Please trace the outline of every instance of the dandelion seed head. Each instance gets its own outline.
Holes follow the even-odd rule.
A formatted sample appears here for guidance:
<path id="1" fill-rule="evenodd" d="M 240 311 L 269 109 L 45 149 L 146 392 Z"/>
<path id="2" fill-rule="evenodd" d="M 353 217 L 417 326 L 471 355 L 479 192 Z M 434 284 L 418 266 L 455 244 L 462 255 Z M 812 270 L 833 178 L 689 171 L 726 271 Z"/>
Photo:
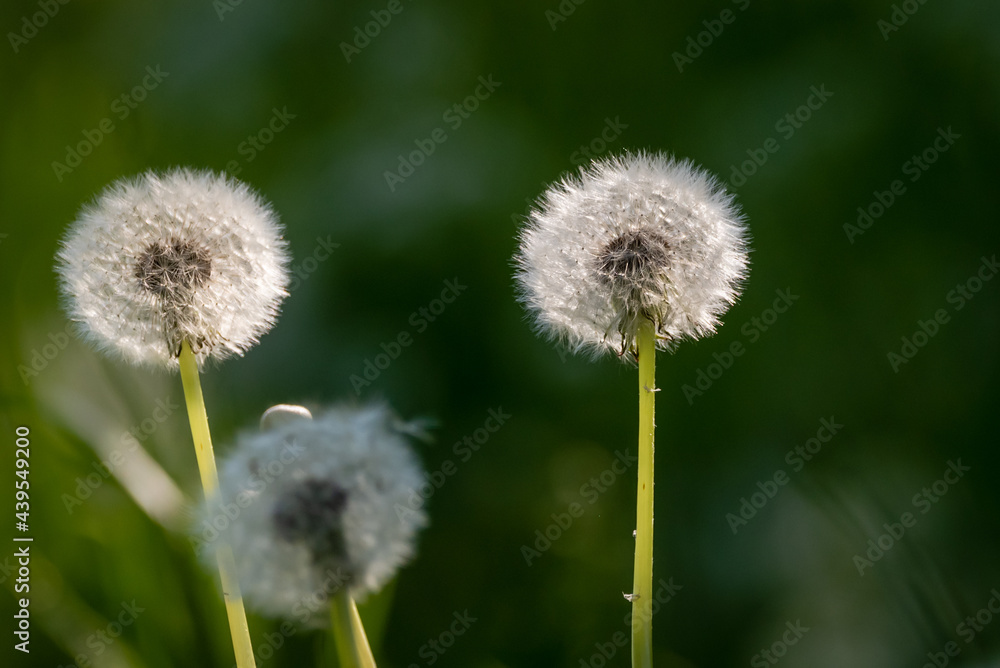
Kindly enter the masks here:
<path id="1" fill-rule="evenodd" d="M 748 272 L 747 235 L 744 219 L 732 197 L 714 177 L 685 160 L 679 161 L 667 155 L 642 152 L 597 160 L 549 188 L 533 208 L 521 235 L 515 262 L 520 299 L 534 317 L 537 330 L 577 351 L 624 353 L 634 349 L 639 324 L 645 319 L 654 322 L 659 348 L 670 348 L 683 338 L 696 339 L 715 332 L 721 315 L 736 301 Z"/>
<path id="2" fill-rule="evenodd" d="M 164 173 L 149 172 L 111 184 L 92 203 L 85 206 L 67 232 L 56 260 L 65 307 L 83 335 L 99 349 L 132 363 L 176 369 L 181 343 L 187 339 L 200 362 L 242 354 L 273 326 L 289 283 L 287 246 L 273 209 L 247 186 L 227 176 L 206 171 L 174 169 Z"/>
<path id="3" fill-rule="evenodd" d="M 221 533 L 236 555 L 238 576 L 247 605 L 268 616 L 296 618 L 308 625 L 325 625 L 328 614 L 310 614 L 303 620 L 301 612 L 332 595 L 331 574 L 358 599 L 381 588 L 415 553 L 416 532 L 428 523 L 425 511 L 412 501 L 423 480 L 422 469 L 397 418 L 382 404 L 359 407 L 337 407 L 318 414 L 313 420 L 303 417 L 277 423 L 266 430 L 240 433 L 233 451 L 220 463 L 220 494 L 215 503 L 203 505 L 198 527 L 212 526 L 213 518 L 227 517 L 225 508 L 238 508 L 238 514 Z M 216 540 L 200 551 L 207 568 L 214 564 Z"/>

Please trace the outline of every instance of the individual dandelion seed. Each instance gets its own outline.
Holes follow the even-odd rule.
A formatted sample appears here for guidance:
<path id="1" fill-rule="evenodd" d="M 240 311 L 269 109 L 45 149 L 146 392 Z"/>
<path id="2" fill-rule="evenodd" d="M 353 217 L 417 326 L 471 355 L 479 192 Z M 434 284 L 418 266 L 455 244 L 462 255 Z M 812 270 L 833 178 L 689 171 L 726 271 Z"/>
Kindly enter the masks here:
<path id="1" fill-rule="evenodd" d="M 222 359 L 249 349 L 274 323 L 280 303 L 287 294 L 289 257 L 274 210 L 245 185 L 224 175 L 176 168 L 164 173 L 147 172 L 133 179 L 123 179 L 106 188 L 91 205 L 85 206 L 66 234 L 57 257 L 57 269 L 66 309 L 85 337 L 102 350 L 132 363 L 179 369 L 203 488 L 209 501 L 214 499 L 219 482 L 199 377 L 199 365 L 210 359 Z M 255 662 L 232 552 L 228 545 L 219 544 L 217 560 L 238 668 L 253 668 Z"/>
<path id="2" fill-rule="evenodd" d="M 131 363 L 176 369 L 183 341 L 189 343 L 199 362 L 242 354 L 273 326 L 289 282 L 287 245 L 273 209 L 247 186 L 227 176 L 206 171 L 176 169 L 163 173 L 148 172 L 131 179 L 122 179 L 107 187 L 92 204 L 85 206 L 67 232 L 57 257 L 61 289 L 70 318 L 78 323 L 82 334 L 102 351 L 116 355 Z"/>
<path id="3" fill-rule="evenodd" d="M 417 532 L 428 523 L 423 509 L 411 510 L 407 499 L 424 482 L 422 467 L 408 443 L 409 425 L 399 422 L 385 405 L 375 404 L 361 407 L 334 407 L 311 419 L 297 407 L 282 407 L 280 420 L 269 409 L 264 431 L 243 432 L 221 465 L 220 494 L 215 502 L 209 501 L 202 510 L 201 526 L 208 526 L 215 517 L 226 517 L 226 507 L 240 509 L 223 534 L 236 551 L 238 576 L 248 605 L 265 615 L 299 620 L 310 626 L 327 625 L 327 615 L 302 615 L 317 599 L 334 601 L 332 588 L 358 599 L 378 590 L 414 555 Z M 211 561 L 212 550 L 202 550 L 202 556 Z"/>
<path id="4" fill-rule="evenodd" d="M 715 332 L 721 315 L 736 301 L 748 272 L 747 233 L 742 215 L 731 197 L 714 177 L 687 161 L 678 161 L 668 155 L 639 153 L 598 160 L 548 189 L 528 217 L 515 259 L 519 299 L 534 316 L 536 329 L 574 351 L 613 352 L 624 358 L 629 353 L 639 364 L 639 448 L 633 589 L 624 596 L 631 603 L 632 668 L 652 668 L 651 620 L 652 605 L 655 349 L 670 349 L 683 339 L 696 339 Z"/>

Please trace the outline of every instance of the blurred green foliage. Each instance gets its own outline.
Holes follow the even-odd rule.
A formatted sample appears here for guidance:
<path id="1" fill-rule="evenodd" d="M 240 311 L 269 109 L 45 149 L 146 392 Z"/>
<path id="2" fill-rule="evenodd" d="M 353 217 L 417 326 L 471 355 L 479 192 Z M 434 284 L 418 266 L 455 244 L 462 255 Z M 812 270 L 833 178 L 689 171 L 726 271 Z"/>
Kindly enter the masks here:
<path id="1" fill-rule="evenodd" d="M 218 451 L 272 403 L 389 400 L 401 415 L 435 417 L 437 442 L 420 450 L 429 472 L 452 460 L 458 470 L 427 500 L 432 519 L 415 562 L 364 612 L 379 642 L 380 666 L 597 666 L 628 611 L 635 482 L 625 474 L 594 498 L 583 488 L 635 441 L 635 369 L 612 359 L 576 359 L 535 336 L 515 299 L 510 260 L 526 203 L 581 161 L 581 150 L 653 149 L 693 158 L 728 182 L 737 168 L 750 175 L 736 188 L 754 236 L 751 281 L 718 335 L 659 356 L 655 578 L 683 586 L 653 622 L 659 666 L 746 665 L 798 621 L 810 630 L 781 659 L 783 666 L 915 666 L 954 641 L 963 666 L 1000 661 L 1000 621 L 967 638 L 959 624 L 985 606 L 998 585 L 997 400 L 998 281 L 986 281 L 961 310 L 947 296 L 1000 250 L 997 211 L 1000 5 L 984 1 L 627 3 L 249 2 L 95 3 L 15 0 L 0 7 L 6 52 L 0 55 L 0 276 L 4 476 L 12 481 L 14 426 L 31 427 L 32 652 L 3 665 L 70 666 L 78 653 L 98 666 L 231 666 L 225 616 L 210 574 L 200 572 L 184 533 L 200 490 L 182 408 L 161 423 L 149 422 L 157 401 L 181 403 L 178 378 L 124 367 L 64 337 L 52 266 L 59 238 L 80 207 L 113 179 L 178 164 L 233 171 L 273 202 L 287 229 L 299 276 L 276 329 L 245 357 L 208 370 L 203 380 Z M 307 666 L 330 651 L 321 633 L 299 631 L 258 666 Z M 909 510 L 917 522 L 860 576 L 854 559 Z M 405 330 L 414 341 L 359 394 L 350 380 Z M 897 372 L 887 359 L 940 308 L 951 316 Z M 523 553 L 575 501 L 587 510 L 528 566 Z M 734 535 L 729 519 L 780 470 L 790 478 Z M 67 509 L 65 499 L 115 451 L 125 460 L 84 502 Z M 468 456 L 453 446 L 482 426 L 491 408 L 511 414 L 505 426 Z M 832 417 L 844 427 L 798 471 L 791 454 Z M 853 241 L 843 227 L 891 191 L 895 179 L 905 190 Z M 934 503 L 917 501 L 957 458 L 971 469 Z M 93 638 L 132 601 L 144 609 L 111 645 Z M 428 646 L 465 610 L 478 620 L 441 655 Z M 469 287 L 432 322 L 421 315 L 448 279 Z M 386 175 L 430 138 L 435 150 L 405 180 L 388 185 Z M 959 137 L 924 170 L 905 165 L 950 128 Z M 467 114 L 445 113 L 474 93 L 482 76 L 500 84 Z M 251 616 L 251 635 L 261 648 L 280 623 Z M 766 313 L 780 288 L 799 297 L 777 320 Z M 69 172 L 58 167 L 82 142 L 94 144 Z M 746 350 L 725 369 L 711 367 L 737 341 Z M 702 372 L 712 385 L 699 396 L 683 393 Z M 813 86 L 833 95 L 803 113 Z M 128 429 L 143 435 L 141 448 L 129 448 Z M 4 629 L 15 599 L 4 595 Z M 628 665 L 621 650 L 606 665 Z"/>

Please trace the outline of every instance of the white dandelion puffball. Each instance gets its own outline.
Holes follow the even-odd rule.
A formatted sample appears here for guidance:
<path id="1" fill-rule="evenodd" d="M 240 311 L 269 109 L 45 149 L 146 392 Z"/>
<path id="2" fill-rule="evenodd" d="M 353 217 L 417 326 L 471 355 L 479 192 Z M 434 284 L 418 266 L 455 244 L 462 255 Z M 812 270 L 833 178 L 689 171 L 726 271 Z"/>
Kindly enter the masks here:
<path id="1" fill-rule="evenodd" d="M 417 531 L 428 523 L 420 504 L 415 509 L 409 501 L 424 482 L 423 471 L 404 434 L 407 425 L 398 422 L 387 407 L 376 404 L 363 407 L 338 407 L 312 418 L 285 410 L 270 430 L 243 433 L 220 468 L 220 497 L 204 505 L 194 537 L 207 548 L 199 550 L 206 566 L 215 565 L 214 548 L 223 540 L 212 540 L 216 532 L 231 545 L 236 558 L 238 576 L 247 604 L 267 616 L 296 619 L 309 626 L 326 625 L 329 615 L 319 610 L 342 585 L 357 599 L 378 590 L 414 555 Z"/>
<path id="2" fill-rule="evenodd" d="M 680 162 L 664 154 L 638 153 L 598 160 L 548 189 L 530 213 L 515 260 L 520 299 L 535 317 L 537 329 L 576 351 L 625 353 L 633 348 L 641 319 L 653 321 L 659 347 L 666 350 L 683 338 L 695 339 L 714 332 L 721 316 L 737 299 L 748 271 L 747 233 L 743 217 L 732 197 L 714 177 L 685 160 Z"/>
<path id="3" fill-rule="evenodd" d="M 81 211 L 64 238 L 56 260 L 60 286 L 70 318 L 78 323 L 82 334 L 99 349 L 133 363 L 177 369 L 181 342 L 187 340 L 200 362 L 243 354 L 274 324 L 281 302 L 287 294 L 289 255 L 274 210 L 249 187 L 224 174 L 176 168 L 165 173 L 149 172 L 113 183 Z"/>

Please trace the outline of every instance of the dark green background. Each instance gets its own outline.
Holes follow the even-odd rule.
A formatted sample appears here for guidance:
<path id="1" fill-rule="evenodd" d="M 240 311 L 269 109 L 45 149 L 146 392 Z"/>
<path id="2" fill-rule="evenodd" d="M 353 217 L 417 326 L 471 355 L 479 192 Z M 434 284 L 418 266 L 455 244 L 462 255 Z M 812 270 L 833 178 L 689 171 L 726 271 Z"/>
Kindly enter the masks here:
<path id="1" fill-rule="evenodd" d="M 89 3 L 73 0 L 15 52 L 8 35 L 0 46 L 0 272 L 2 276 L 3 512 L 13 514 L 13 427 L 31 427 L 32 653 L 12 665 L 65 666 L 82 650 L 100 666 L 231 666 L 232 653 L 211 575 L 201 572 L 182 533 L 201 490 L 182 408 L 161 425 L 118 470 L 134 477 L 109 480 L 70 515 L 61 499 L 164 400 L 180 402 L 179 379 L 106 361 L 79 342 L 46 349 L 64 328 L 52 268 L 58 240 L 81 206 L 117 177 L 178 165 L 223 169 L 230 163 L 279 210 L 298 266 L 315 268 L 290 295 L 276 329 L 244 357 L 208 370 L 203 380 L 218 453 L 271 403 L 358 401 L 349 378 L 403 330 L 415 340 L 359 397 L 388 400 L 402 415 L 435 417 L 437 444 L 419 447 L 429 471 L 451 458 L 459 469 L 428 501 L 432 524 L 394 590 L 366 611 L 372 633 L 386 619 L 380 666 L 428 666 L 419 649 L 465 610 L 478 619 L 434 665 L 468 667 L 601 665 L 594 648 L 622 630 L 631 579 L 634 469 L 611 485 L 529 568 L 521 552 L 626 448 L 635 448 L 636 372 L 630 365 L 567 356 L 534 335 L 514 297 L 510 260 L 525 203 L 580 160 L 574 153 L 600 136 L 608 118 L 626 125 L 606 150 L 651 149 L 691 158 L 724 178 L 773 137 L 779 147 L 737 191 L 753 236 L 752 270 L 745 292 L 717 336 L 659 355 L 655 575 L 683 586 L 653 621 L 658 666 L 745 666 L 797 621 L 811 630 L 780 659 L 783 666 L 920 666 L 952 640 L 962 652 L 951 665 L 978 666 L 1000 661 L 1000 618 L 967 643 L 957 624 L 986 606 L 999 582 L 996 418 L 1000 281 L 990 280 L 959 312 L 946 296 L 1000 250 L 997 227 L 999 6 L 990 2 L 928 0 L 885 40 L 877 22 L 890 20 L 890 2 L 584 3 L 552 28 L 557 2 L 409 2 L 349 64 L 339 47 L 387 3 L 243 3 L 220 17 L 212 3 Z M 779 469 L 791 479 L 735 536 L 725 518 Z M 410 178 L 390 192 L 383 174 L 440 126 L 448 136 Z M 262 666 L 309 666 L 325 651 L 322 634 L 299 632 Z M 860 577 L 853 559 L 907 510 L 917 524 Z M 886 357 L 940 308 L 951 318 L 897 373 Z M 843 227 L 900 178 L 906 191 L 852 244 Z M 451 450 L 498 406 L 512 417 L 468 462 Z M 100 657 L 85 641 L 134 599 L 145 610 Z M 115 127 L 78 167 L 58 179 L 52 166 L 107 116 Z M 832 416 L 844 428 L 798 473 L 784 458 Z M 681 391 L 737 340 L 747 351 L 690 404 Z M 455 278 L 469 288 L 420 334 L 408 319 Z M 971 470 L 923 515 L 912 500 L 958 459 Z M 125 119 L 114 114 L 113 101 L 142 81 L 147 65 L 170 73 Z M 441 117 L 489 75 L 501 84 L 456 130 Z M 902 170 L 948 127 L 960 136 L 915 183 Z M 267 125 L 276 108 L 295 116 L 251 162 L 239 145 Z M 833 94 L 790 138 L 775 123 L 807 102 L 813 85 Z M 754 343 L 748 331 L 784 288 L 799 298 Z M 19 32 L 39 5 L 17 0 L 0 8 L 2 33 Z M 702 33 L 703 52 L 679 71 L 673 55 Z M 304 265 L 320 238 L 340 245 L 326 262 Z M 129 491 L 151 492 L 156 474 L 176 486 L 153 495 L 156 511 Z M 18 371 L 47 350 L 55 357 L 25 383 Z M 251 633 L 257 643 L 278 624 L 252 616 Z M 12 597 L 3 594 L 3 629 L 9 629 Z M 621 650 L 607 665 L 629 665 Z"/>

